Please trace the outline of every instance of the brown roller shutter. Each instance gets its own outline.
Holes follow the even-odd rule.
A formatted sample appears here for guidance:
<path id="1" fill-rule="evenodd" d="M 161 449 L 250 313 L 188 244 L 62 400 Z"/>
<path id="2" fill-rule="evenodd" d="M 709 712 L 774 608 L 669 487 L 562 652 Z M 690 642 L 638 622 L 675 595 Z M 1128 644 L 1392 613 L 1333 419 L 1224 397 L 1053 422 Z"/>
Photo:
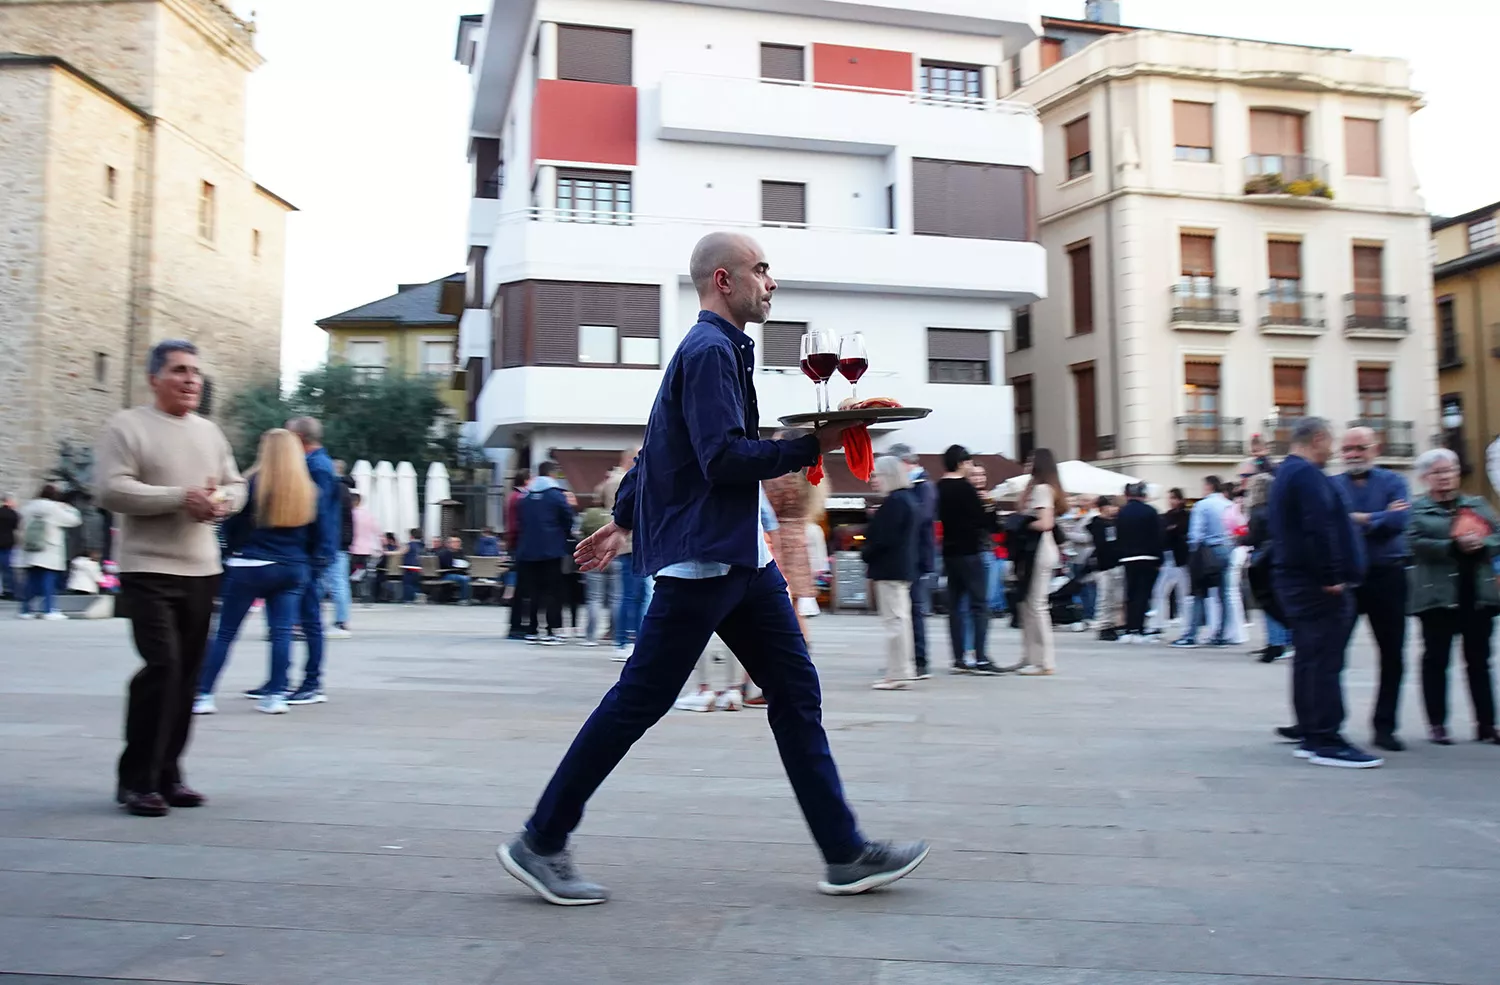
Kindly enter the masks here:
<path id="1" fill-rule="evenodd" d="M 761 43 L 761 78 L 766 79 L 773 79 L 795 81 L 804 81 L 805 64 L 804 49 L 799 46 Z"/>
<path id="2" fill-rule="evenodd" d="M 1252 109 L 1250 113 L 1251 137 L 1251 153 L 1258 155 L 1301 155 L 1304 151 L 1304 138 L 1303 127 L 1304 119 L 1301 115 L 1274 110 Z"/>
<path id="3" fill-rule="evenodd" d="M 1180 237 L 1183 276 L 1215 277 L 1214 255 L 1215 238 L 1211 235 L 1183 233 Z"/>
<path id="4" fill-rule="evenodd" d="M 986 331 L 974 330 L 928 328 L 928 359 L 947 359 L 973 361 L 988 361 L 990 357 L 990 333 Z"/>
<path id="5" fill-rule="evenodd" d="M 1389 370 L 1387 367 L 1361 366 L 1357 369 L 1358 389 L 1360 393 L 1388 393 Z"/>
<path id="6" fill-rule="evenodd" d="M 799 366 L 801 338 L 807 331 L 807 323 L 778 322 L 772 321 L 763 324 L 761 350 L 763 366 L 777 368 L 793 368 Z"/>
<path id="7" fill-rule="evenodd" d="M 1216 359 L 1197 358 L 1186 361 L 1184 367 L 1184 381 L 1186 385 L 1213 388 L 1217 389 L 1220 385 L 1220 362 Z"/>
<path id="8" fill-rule="evenodd" d="M 1043 37 L 1039 51 L 1040 59 L 1040 70 L 1044 71 L 1062 61 L 1064 45 L 1062 39 L 1048 38 Z"/>
<path id="9" fill-rule="evenodd" d="M 806 185 L 799 183 L 762 181 L 762 223 L 770 225 L 806 225 Z"/>
<path id="10" fill-rule="evenodd" d="M 497 293 L 496 310 L 501 313 L 500 352 L 499 365 L 505 368 L 519 367 L 526 364 L 529 345 L 530 326 L 527 318 L 529 284 L 525 282 L 502 285 Z"/>
<path id="11" fill-rule="evenodd" d="M 632 35 L 630 31 L 578 25 L 559 25 L 557 37 L 557 62 L 558 78 L 564 80 L 623 85 L 632 85 Z"/>
<path id="12" fill-rule="evenodd" d="M 1213 147 L 1213 104 L 1183 101 L 1174 101 L 1173 108 L 1175 146 L 1185 147 L 1208 148 Z"/>
<path id="13" fill-rule="evenodd" d="M 1306 406 L 1306 365 L 1302 363 L 1290 363 L 1278 362 L 1273 365 L 1273 398 L 1276 405 L 1282 408 L 1294 408 L 1300 413 Z"/>
<path id="14" fill-rule="evenodd" d="M 1066 158 L 1070 161 L 1075 158 L 1090 152 L 1089 117 L 1085 116 L 1067 124 L 1064 128 L 1066 149 Z"/>
<path id="15" fill-rule="evenodd" d="M 1354 315 L 1361 319 L 1381 319 L 1385 313 L 1383 275 L 1383 249 L 1378 246 L 1366 246 L 1353 247 L 1354 299 Z"/>
<path id="16" fill-rule="evenodd" d="M 1069 248 L 1068 253 L 1071 276 L 1071 294 L 1073 309 L 1073 335 L 1093 333 L 1094 328 L 1094 308 L 1092 278 L 1091 245 L 1086 242 Z"/>
<path id="17" fill-rule="evenodd" d="M 913 159 L 913 232 L 919 235 L 949 235 L 947 180 L 948 163 L 923 159 Z"/>
<path id="18" fill-rule="evenodd" d="M 538 281 L 530 285 L 532 297 L 533 327 L 532 349 L 529 365 L 573 365 L 578 363 L 578 331 L 580 307 L 579 285 L 560 282 Z"/>
<path id="19" fill-rule="evenodd" d="M 1302 276 L 1300 253 L 1300 241 L 1273 240 L 1268 243 L 1269 276 L 1273 279 L 1285 279 L 1300 280 Z"/>
<path id="20" fill-rule="evenodd" d="M 1346 170 L 1349 175 L 1378 177 L 1381 173 L 1380 160 L 1379 123 L 1376 119 L 1345 118 Z"/>
<path id="21" fill-rule="evenodd" d="M 1022 167 L 913 159 L 913 231 L 920 235 L 939 235 L 981 239 L 1028 241 L 1034 238 L 1032 227 L 1034 219 L 1032 171 Z"/>
<path id="22" fill-rule="evenodd" d="M 619 302 L 618 324 L 620 338 L 660 338 L 660 289 L 655 285 L 623 285 L 617 285 Z"/>
<path id="23" fill-rule="evenodd" d="M 1078 458 L 1087 462 L 1098 457 L 1098 435 L 1094 365 L 1090 363 L 1073 367 L 1078 434 Z"/>

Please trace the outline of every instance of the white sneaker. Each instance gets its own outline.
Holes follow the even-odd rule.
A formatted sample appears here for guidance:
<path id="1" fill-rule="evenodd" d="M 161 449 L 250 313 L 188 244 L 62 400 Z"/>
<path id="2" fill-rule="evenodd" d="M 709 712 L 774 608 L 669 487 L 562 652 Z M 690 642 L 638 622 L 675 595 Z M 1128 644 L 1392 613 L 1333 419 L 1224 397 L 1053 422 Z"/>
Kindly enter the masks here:
<path id="1" fill-rule="evenodd" d="M 65 614 L 57 611 L 51 611 L 39 617 L 40 618 L 47 621 L 65 621 L 69 618 Z"/>
<path id="2" fill-rule="evenodd" d="M 740 688 L 731 688 L 718 695 L 714 703 L 715 710 L 722 711 L 739 711 L 744 707 L 743 696 Z"/>
<path id="3" fill-rule="evenodd" d="M 615 654 L 613 658 L 613 662 L 626 662 L 633 654 L 634 649 L 632 645 L 624 645 L 616 648 Z"/>
<path id="4" fill-rule="evenodd" d="M 1071 623 L 1070 630 L 1074 633 L 1082 633 L 1088 630 L 1088 623 L 1082 621 Z"/>
<path id="5" fill-rule="evenodd" d="M 587 648 L 594 648 L 600 646 L 597 640 L 586 638 L 580 641 L 580 646 Z"/>
<path id="6" fill-rule="evenodd" d="M 685 711 L 696 712 L 710 712 L 715 710 L 717 696 L 711 691 L 701 691 L 695 694 L 679 698 L 674 704 L 674 708 Z"/>
<path id="7" fill-rule="evenodd" d="M 336 627 L 328 629 L 325 633 L 325 639 L 334 640 L 340 640 L 352 638 L 352 633 L 347 629 Z"/>
<path id="8" fill-rule="evenodd" d="M 36 614 L 28 612 L 19 612 L 16 617 L 21 620 L 33 620 L 39 617 Z"/>
<path id="9" fill-rule="evenodd" d="M 217 711 L 215 700 L 212 694 L 201 694 L 196 696 L 192 708 L 192 714 L 197 715 L 206 715 L 215 714 Z"/>
<path id="10" fill-rule="evenodd" d="M 257 705 L 257 710 L 266 714 L 286 714 L 289 707 L 285 696 L 280 694 L 272 694 L 260 698 Z"/>
<path id="11" fill-rule="evenodd" d="M 541 646 L 559 646 L 564 645 L 564 639 L 556 635 L 543 637 L 540 641 Z"/>
<path id="12" fill-rule="evenodd" d="M 1017 673 L 1022 676 L 1051 676 L 1054 671 L 1035 665 L 1028 665 L 1019 669 Z"/>

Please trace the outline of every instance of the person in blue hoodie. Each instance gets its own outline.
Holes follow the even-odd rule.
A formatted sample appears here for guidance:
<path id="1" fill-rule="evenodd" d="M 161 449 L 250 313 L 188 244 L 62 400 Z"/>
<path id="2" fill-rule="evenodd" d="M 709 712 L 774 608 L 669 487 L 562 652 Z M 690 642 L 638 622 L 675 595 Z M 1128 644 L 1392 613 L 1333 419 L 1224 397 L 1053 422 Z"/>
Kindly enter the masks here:
<path id="1" fill-rule="evenodd" d="M 574 512 L 571 498 L 554 477 L 558 468 L 551 462 L 542 462 L 518 507 L 520 526 L 515 558 L 521 568 L 521 577 L 530 588 L 524 633 L 528 642 L 552 646 L 561 645 L 562 614 L 564 585 L 562 563 L 568 551 Z M 545 613 L 546 633 L 540 633 L 539 616 Z"/>
<path id="2" fill-rule="evenodd" d="M 262 436 L 257 464 L 247 475 L 249 486 L 246 508 L 224 522 L 222 533 L 227 552 L 218 629 L 202 668 L 193 714 L 215 713 L 214 687 L 244 619 L 257 599 L 263 599 L 271 640 L 269 681 L 251 694 L 259 699 L 258 710 L 271 714 L 286 713 L 292 629 L 300 614 L 303 597 L 310 583 L 311 562 L 321 547 L 321 532 L 317 522 L 318 489 L 310 477 L 297 436 L 284 429 L 272 429 Z"/>

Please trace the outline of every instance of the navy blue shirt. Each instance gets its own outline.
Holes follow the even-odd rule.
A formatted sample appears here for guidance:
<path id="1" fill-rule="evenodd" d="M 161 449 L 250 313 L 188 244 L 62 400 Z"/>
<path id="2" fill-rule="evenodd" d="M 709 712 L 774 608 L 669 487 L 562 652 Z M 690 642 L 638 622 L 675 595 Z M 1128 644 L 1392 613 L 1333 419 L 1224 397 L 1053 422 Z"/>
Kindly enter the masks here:
<path id="1" fill-rule="evenodd" d="M 1325 587 L 1338 585 L 1355 586 L 1363 580 L 1364 565 L 1362 544 L 1349 517 L 1350 510 L 1336 486 L 1318 467 L 1297 455 L 1290 455 L 1279 465 L 1271 490 L 1269 508 L 1270 532 L 1274 547 L 1272 562 L 1273 585 L 1289 616 L 1311 617 L 1341 603 L 1321 590 Z"/>
<path id="2" fill-rule="evenodd" d="M 820 455 L 819 442 L 813 434 L 790 440 L 761 440 L 754 380 L 754 343 L 745 333 L 715 313 L 702 311 L 668 364 L 649 418 L 640 454 L 621 482 L 614 511 L 615 523 L 633 533 L 633 562 L 637 573 L 652 574 L 678 562 L 697 561 L 756 568 L 760 541 L 758 517 L 759 483 L 813 465 Z"/>
<path id="3" fill-rule="evenodd" d="M 1404 565 L 1410 556 L 1405 534 L 1410 510 L 1392 511 L 1387 508 L 1398 500 L 1409 501 L 1408 485 L 1400 475 L 1387 469 L 1375 467 L 1358 479 L 1348 471 L 1332 479 L 1350 507 L 1350 513 L 1369 513 L 1370 521 L 1361 528 L 1368 562 L 1371 567 Z"/>
<path id="4" fill-rule="evenodd" d="M 335 474 L 332 461 L 326 450 L 321 447 L 307 453 L 306 461 L 310 475 L 318 490 L 316 527 L 318 531 L 316 554 L 310 559 L 314 567 L 320 569 L 328 567 L 342 550 L 343 499 L 341 489 L 341 481 Z"/>
<path id="5" fill-rule="evenodd" d="M 573 511 L 568 502 L 565 491 L 550 477 L 538 477 L 528 488 L 525 496 L 518 505 L 520 532 L 515 555 L 517 561 L 526 562 L 557 560 L 568 554 L 568 537 L 572 527 Z"/>
<path id="6" fill-rule="evenodd" d="M 266 527 L 258 525 L 256 511 L 257 479 L 252 477 L 249 484 L 246 505 L 242 511 L 224 521 L 222 531 L 224 543 L 231 555 L 251 560 L 290 564 L 308 564 L 319 547 L 319 529 L 317 523 L 294 527 Z"/>

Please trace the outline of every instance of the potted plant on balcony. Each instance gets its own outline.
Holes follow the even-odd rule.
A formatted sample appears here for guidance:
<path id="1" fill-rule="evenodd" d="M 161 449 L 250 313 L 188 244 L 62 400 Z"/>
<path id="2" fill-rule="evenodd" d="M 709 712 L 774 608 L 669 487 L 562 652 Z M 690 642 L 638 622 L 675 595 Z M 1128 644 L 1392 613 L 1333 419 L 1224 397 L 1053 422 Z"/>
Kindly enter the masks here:
<path id="1" fill-rule="evenodd" d="M 1331 189 L 1327 183 L 1315 177 L 1296 179 L 1286 185 L 1284 191 L 1289 194 L 1300 197 L 1315 197 L 1332 200 L 1333 196 Z"/>
<path id="2" fill-rule="evenodd" d="M 1265 194 L 1280 194 L 1286 190 L 1286 186 L 1280 173 L 1270 173 L 1253 176 L 1247 180 L 1244 187 L 1244 191 L 1246 195 Z"/>

